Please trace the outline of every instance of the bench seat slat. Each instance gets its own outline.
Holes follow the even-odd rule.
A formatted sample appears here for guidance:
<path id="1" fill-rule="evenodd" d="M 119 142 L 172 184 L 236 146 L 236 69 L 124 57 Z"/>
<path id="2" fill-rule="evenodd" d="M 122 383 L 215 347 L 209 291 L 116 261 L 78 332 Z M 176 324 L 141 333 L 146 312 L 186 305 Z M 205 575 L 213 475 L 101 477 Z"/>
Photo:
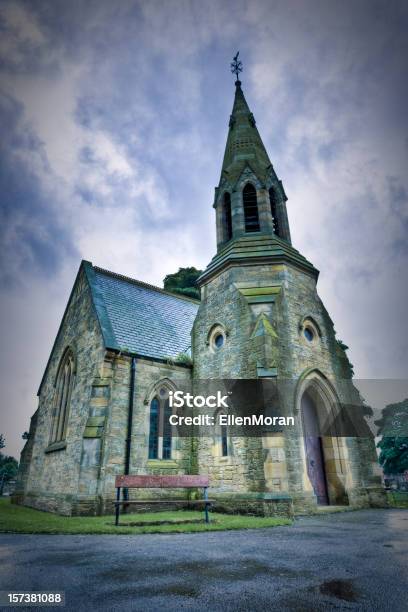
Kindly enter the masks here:
<path id="1" fill-rule="evenodd" d="M 160 475 L 121 475 L 116 476 L 115 487 L 128 488 L 184 488 L 209 487 L 209 477 L 201 475 L 170 475 L 166 476 Z"/>
<path id="2" fill-rule="evenodd" d="M 171 500 L 172 499 L 154 500 L 145 499 L 143 500 L 133 500 L 114 502 L 115 505 L 141 504 L 152 504 L 169 503 L 180 504 L 180 503 L 188 505 L 197 504 L 212 503 L 217 500 L 212 499 L 204 500 L 206 499 L 196 500 L 179 500 L 175 499 Z"/>

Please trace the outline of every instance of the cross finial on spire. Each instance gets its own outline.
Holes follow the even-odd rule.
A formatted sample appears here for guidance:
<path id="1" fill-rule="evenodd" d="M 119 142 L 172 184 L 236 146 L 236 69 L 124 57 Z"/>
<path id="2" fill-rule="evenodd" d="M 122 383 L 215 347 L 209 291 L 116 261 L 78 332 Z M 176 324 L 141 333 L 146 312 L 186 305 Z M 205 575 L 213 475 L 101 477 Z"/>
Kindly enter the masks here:
<path id="1" fill-rule="evenodd" d="M 234 57 L 232 62 L 231 63 L 231 72 L 236 75 L 236 79 L 239 84 L 239 73 L 243 71 L 243 66 L 242 62 L 238 59 L 239 55 L 239 50 L 236 55 Z"/>

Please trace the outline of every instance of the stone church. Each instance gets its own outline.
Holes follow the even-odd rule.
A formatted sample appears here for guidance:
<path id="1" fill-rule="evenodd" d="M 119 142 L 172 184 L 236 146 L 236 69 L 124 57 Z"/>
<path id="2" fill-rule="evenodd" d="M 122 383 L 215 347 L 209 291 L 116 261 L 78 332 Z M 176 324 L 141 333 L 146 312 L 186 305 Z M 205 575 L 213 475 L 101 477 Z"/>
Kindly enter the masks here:
<path id="1" fill-rule="evenodd" d="M 329 414 L 338 404 L 356 402 L 351 366 L 316 289 L 318 270 L 292 246 L 284 189 L 274 170 L 237 77 L 235 95 L 222 167 L 213 205 L 216 219 L 217 252 L 198 280 L 202 300 L 196 301 L 82 261 L 38 391 L 38 408 L 32 417 L 29 434 L 22 456 L 14 502 L 67 515 L 111 513 L 116 474 L 208 474 L 216 510 L 290 515 L 294 512 L 312 512 L 319 505 L 346 505 L 364 507 L 383 504 L 382 488 L 375 469 L 376 455 L 372 438 L 328 435 L 305 436 L 306 419 L 317 419 L 318 407 Z M 204 379 L 263 379 L 292 381 L 290 393 L 286 395 L 286 413 L 296 415 L 295 434 L 287 435 L 284 430 L 251 438 L 230 436 L 226 427 L 212 436 L 176 437 L 169 424 L 169 393 Z"/>

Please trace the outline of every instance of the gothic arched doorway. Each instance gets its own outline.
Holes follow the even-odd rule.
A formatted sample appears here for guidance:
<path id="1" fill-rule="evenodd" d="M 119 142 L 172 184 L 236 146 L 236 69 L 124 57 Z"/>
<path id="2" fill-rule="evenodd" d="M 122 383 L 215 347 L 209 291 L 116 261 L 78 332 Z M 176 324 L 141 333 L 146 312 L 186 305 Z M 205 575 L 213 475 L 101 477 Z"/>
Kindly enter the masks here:
<path id="1" fill-rule="evenodd" d="M 322 438 L 320 434 L 319 417 L 317 405 L 311 393 L 307 389 L 303 395 L 301 401 L 301 410 L 306 460 L 307 473 L 311 483 L 319 505 L 329 505 L 328 487 Z"/>

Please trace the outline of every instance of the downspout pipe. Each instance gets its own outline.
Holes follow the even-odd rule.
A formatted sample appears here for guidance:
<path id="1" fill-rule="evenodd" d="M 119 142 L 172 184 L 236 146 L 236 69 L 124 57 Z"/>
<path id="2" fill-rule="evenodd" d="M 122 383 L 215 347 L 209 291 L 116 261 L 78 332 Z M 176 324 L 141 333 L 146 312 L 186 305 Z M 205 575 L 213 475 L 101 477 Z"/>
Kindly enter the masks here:
<path id="1" fill-rule="evenodd" d="M 132 356 L 131 358 L 130 381 L 129 400 L 128 411 L 127 432 L 125 452 L 125 460 L 124 475 L 128 475 L 130 470 L 131 447 L 133 416 L 134 395 L 135 391 L 135 379 L 136 361 L 136 357 Z M 128 490 L 126 487 L 123 491 L 124 500 L 128 500 Z"/>

